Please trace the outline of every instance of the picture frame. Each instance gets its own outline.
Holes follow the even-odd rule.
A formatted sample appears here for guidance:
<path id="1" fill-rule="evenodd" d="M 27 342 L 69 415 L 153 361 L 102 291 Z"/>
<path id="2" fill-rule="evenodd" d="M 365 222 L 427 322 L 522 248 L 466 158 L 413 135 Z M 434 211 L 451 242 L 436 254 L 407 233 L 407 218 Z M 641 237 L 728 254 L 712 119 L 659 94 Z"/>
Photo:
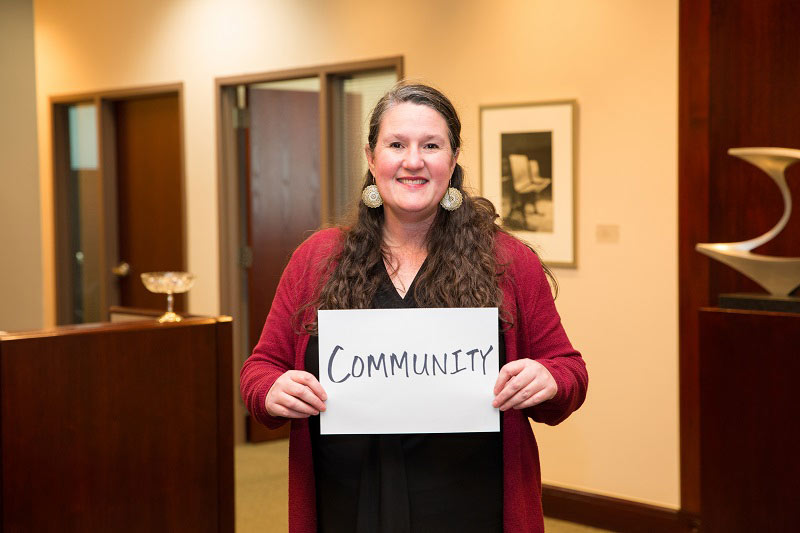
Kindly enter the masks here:
<path id="1" fill-rule="evenodd" d="M 576 268 L 576 154 L 577 100 L 564 100 L 533 103 L 486 105 L 480 107 L 481 194 L 494 203 L 500 217 L 500 223 L 505 229 L 534 247 L 544 263 L 551 267 Z"/>

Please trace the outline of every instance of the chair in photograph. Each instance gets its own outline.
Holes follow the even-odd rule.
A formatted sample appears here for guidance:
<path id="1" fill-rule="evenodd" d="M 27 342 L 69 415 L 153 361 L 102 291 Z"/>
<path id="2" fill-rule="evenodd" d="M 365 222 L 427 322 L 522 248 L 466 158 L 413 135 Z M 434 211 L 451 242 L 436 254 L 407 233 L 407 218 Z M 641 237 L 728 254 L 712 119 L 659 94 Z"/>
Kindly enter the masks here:
<path id="1" fill-rule="evenodd" d="M 509 161 L 512 177 L 513 192 L 511 208 L 509 212 L 509 217 L 515 210 L 519 210 L 524 222 L 525 218 L 525 207 L 528 203 L 532 204 L 535 214 L 539 213 L 536 204 L 540 193 L 550 186 L 552 179 L 541 177 L 539 173 L 539 166 L 537 160 L 530 160 L 526 155 L 518 154 L 509 154 Z"/>

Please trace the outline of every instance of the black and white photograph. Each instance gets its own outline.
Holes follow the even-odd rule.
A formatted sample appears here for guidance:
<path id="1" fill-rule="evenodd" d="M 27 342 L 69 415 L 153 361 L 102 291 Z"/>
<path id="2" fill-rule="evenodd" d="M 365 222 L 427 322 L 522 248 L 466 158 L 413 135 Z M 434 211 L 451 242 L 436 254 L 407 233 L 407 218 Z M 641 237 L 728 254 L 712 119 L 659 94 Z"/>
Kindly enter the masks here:
<path id="1" fill-rule="evenodd" d="M 552 172 L 552 131 L 540 131 L 538 132 L 506 133 L 501 134 L 501 145 L 502 155 L 501 159 L 502 199 L 500 210 L 504 225 L 509 229 L 553 233 Z"/>
<path id="2" fill-rule="evenodd" d="M 480 107 L 481 170 L 481 193 L 497 207 L 502 226 L 517 237 L 535 245 L 539 254 L 551 266 L 576 268 L 575 245 L 575 160 L 576 102 L 572 100 L 550 102 L 490 105 Z"/>

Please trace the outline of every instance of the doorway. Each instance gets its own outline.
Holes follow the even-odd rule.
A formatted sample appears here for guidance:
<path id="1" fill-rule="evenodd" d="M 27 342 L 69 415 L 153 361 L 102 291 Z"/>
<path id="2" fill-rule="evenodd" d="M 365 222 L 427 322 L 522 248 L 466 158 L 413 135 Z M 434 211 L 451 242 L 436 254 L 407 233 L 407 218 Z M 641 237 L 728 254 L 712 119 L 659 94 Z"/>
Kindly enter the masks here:
<path id="1" fill-rule="evenodd" d="M 320 202 L 320 162 L 319 78 L 302 78 L 288 83 L 277 82 L 252 84 L 247 87 L 248 139 L 247 147 L 249 168 L 243 175 L 247 196 L 242 214 L 248 233 L 247 246 L 250 258 L 245 295 L 248 308 L 248 345 L 251 349 L 257 342 L 284 267 L 294 249 L 321 223 Z"/>
<path id="2" fill-rule="evenodd" d="M 402 77 L 402 57 L 230 78 L 218 79 L 220 139 L 220 233 L 221 311 L 234 317 L 234 356 L 236 388 L 238 392 L 238 370 L 258 340 L 282 272 L 295 248 L 316 229 L 341 221 L 355 203 L 366 168 L 363 153 L 369 112 L 379 98 Z M 246 416 L 242 403 L 237 399 L 237 440 L 261 441 L 288 436 L 288 426 L 272 432 Z"/>
<path id="3" fill-rule="evenodd" d="M 68 324 L 107 320 L 110 305 L 157 310 L 165 306 L 163 295 L 150 294 L 140 281 L 140 273 L 157 270 L 186 270 L 181 98 L 181 85 L 86 95 L 52 98 L 56 240 L 56 277 L 57 323 Z M 185 310 L 185 299 L 180 295 L 176 300 L 176 310 Z"/>

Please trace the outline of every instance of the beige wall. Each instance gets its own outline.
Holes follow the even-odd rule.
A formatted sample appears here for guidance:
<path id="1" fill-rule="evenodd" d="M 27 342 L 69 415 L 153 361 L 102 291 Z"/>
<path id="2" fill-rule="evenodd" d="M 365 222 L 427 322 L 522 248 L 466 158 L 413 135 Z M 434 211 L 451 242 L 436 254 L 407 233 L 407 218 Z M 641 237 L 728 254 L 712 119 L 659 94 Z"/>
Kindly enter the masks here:
<path id="1" fill-rule="evenodd" d="M 3 0 L 0 4 L 0 70 L 3 80 L 0 90 L 0 169 L 0 331 L 36 329 L 43 325 L 42 290 L 42 270 L 38 157 L 36 142 L 36 112 L 34 56 L 33 0 Z"/>
<path id="2" fill-rule="evenodd" d="M 557 270 L 562 289 L 558 304 L 571 339 L 584 353 L 592 378 L 587 406 L 557 429 L 538 427 L 544 482 L 672 507 L 679 505 L 678 452 L 677 309 L 677 0 L 464 1 L 304 0 L 171 1 L 151 0 L 124 2 L 37 0 L 35 4 L 40 156 L 42 182 L 44 277 L 46 317 L 52 323 L 54 315 L 48 95 L 182 81 L 185 85 L 185 143 L 189 233 L 189 267 L 199 278 L 189 303 L 193 313 L 219 312 L 214 77 L 397 55 L 405 56 L 407 76 L 433 82 L 453 98 L 463 117 L 465 146 L 462 159 L 475 187 L 479 185 L 478 107 L 482 104 L 576 98 L 579 104 L 578 163 L 578 270 Z M 597 243 L 596 230 L 598 224 L 619 226 L 617 243 Z"/>

